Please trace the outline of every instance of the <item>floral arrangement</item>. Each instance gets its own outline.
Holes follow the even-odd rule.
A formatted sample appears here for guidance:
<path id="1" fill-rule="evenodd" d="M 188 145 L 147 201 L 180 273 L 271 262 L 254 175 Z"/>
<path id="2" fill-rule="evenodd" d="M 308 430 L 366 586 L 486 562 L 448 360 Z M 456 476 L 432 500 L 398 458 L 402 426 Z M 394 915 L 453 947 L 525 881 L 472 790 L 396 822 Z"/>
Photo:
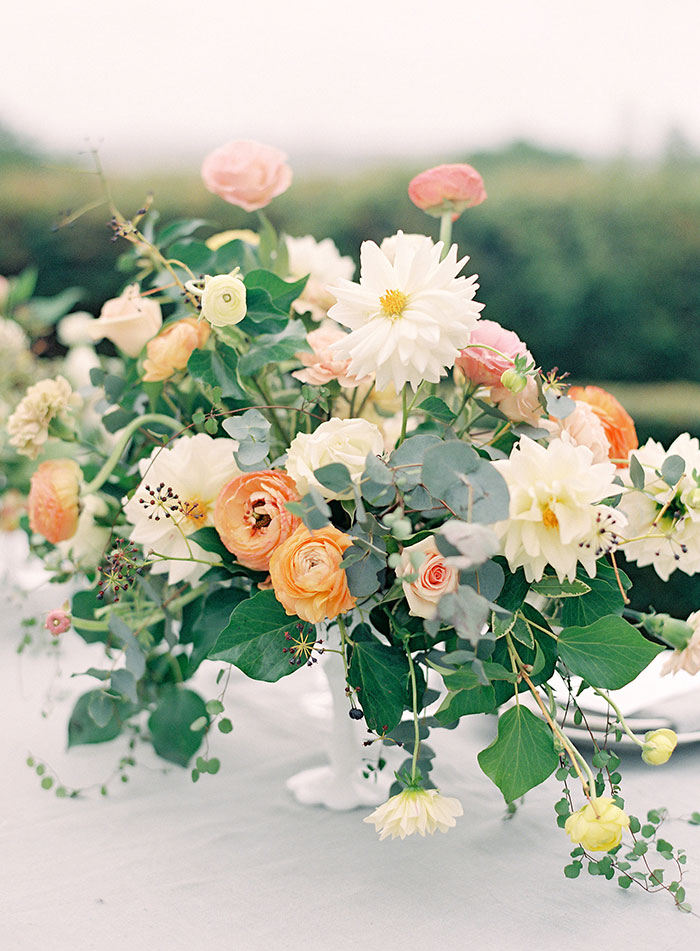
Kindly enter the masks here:
<path id="1" fill-rule="evenodd" d="M 555 373 L 544 373 L 518 335 L 483 317 L 477 282 L 451 240 L 452 221 L 487 198 L 482 179 L 469 165 L 445 165 L 425 171 L 408 186 L 412 202 L 440 221 L 440 239 L 402 232 L 361 246 L 359 276 L 330 240 L 278 235 L 260 210 L 289 186 L 293 175 L 282 152 L 253 142 L 235 142 L 208 155 L 201 170 L 206 188 L 258 216 L 258 229 L 198 236 L 207 226 L 198 220 L 162 224 L 148 204 L 129 219 L 112 206 L 112 236 L 128 245 L 120 265 L 132 282 L 88 325 L 91 338 L 111 340 L 120 357 L 90 371 L 104 434 L 87 442 L 75 416 L 76 394 L 61 376 L 32 385 L 8 422 L 11 445 L 37 463 L 31 482 L 28 523 L 34 548 L 54 571 L 83 579 L 71 605 L 50 612 L 47 628 L 104 644 L 106 665 L 83 672 L 95 685 L 78 699 L 69 723 L 69 744 L 105 742 L 124 732 L 148 741 L 164 759 L 192 768 L 193 781 L 220 768 L 206 752 L 209 731 L 233 729 L 225 710 L 226 664 L 268 683 L 296 674 L 332 650 L 344 665 L 348 712 L 366 742 L 405 750 L 390 799 L 365 818 L 383 838 L 448 831 L 462 814 L 462 804 L 435 788 L 429 734 L 480 713 L 498 714 L 497 738 L 479 754 L 479 764 L 510 806 L 553 774 L 564 785 L 556 820 L 574 844 L 568 878 L 587 870 L 619 883 L 669 891 L 680 909 L 689 910 L 680 881 L 685 855 L 656 834 L 663 815 L 652 810 L 644 824 L 624 808 L 618 757 L 608 744 L 626 732 L 651 767 L 667 762 L 677 742 L 671 729 L 635 736 L 609 692 L 630 683 L 665 649 L 668 669 L 700 670 L 700 610 L 686 620 L 631 611 L 620 557 L 655 568 L 660 576 L 700 571 L 700 445 L 686 433 L 666 449 L 652 440 L 639 448 L 633 421 L 613 396 L 595 386 L 569 388 Z M 567 734 L 558 700 L 580 720 L 581 692 L 594 692 L 610 706 L 609 729 L 588 761 Z M 204 699 L 187 684 L 202 663 L 220 663 L 220 694 Z M 652 868 L 645 853 L 650 838 L 673 873 Z M 62 455 L 42 458 L 60 440 Z"/>

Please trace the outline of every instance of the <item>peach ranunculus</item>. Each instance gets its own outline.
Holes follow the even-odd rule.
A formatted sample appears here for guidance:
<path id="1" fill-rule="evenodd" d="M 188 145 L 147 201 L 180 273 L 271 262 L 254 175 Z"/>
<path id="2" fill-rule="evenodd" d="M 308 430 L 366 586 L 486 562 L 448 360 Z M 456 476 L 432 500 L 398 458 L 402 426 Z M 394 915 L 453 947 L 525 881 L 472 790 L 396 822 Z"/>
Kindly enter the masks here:
<path id="1" fill-rule="evenodd" d="M 482 203 L 487 197 L 482 177 L 473 167 L 467 164 L 443 164 L 424 171 L 412 179 L 408 187 L 409 198 L 419 208 L 433 216 L 438 217 L 451 212 L 454 221 L 465 209 Z"/>
<path id="2" fill-rule="evenodd" d="M 300 352 L 295 355 L 303 363 L 305 368 L 294 372 L 292 376 L 307 384 L 321 386 L 337 379 L 341 387 L 354 388 L 370 378 L 359 379 L 347 373 L 351 358 L 344 359 L 339 357 L 335 351 L 331 349 L 333 344 L 342 339 L 346 335 L 334 322 L 326 321 L 319 327 L 306 335 L 306 339 L 311 348 L 311 352 Z"/>
<path id="3" fill-rule="evenodd" d="M 143 382 L 156 382 L 168 379 L 177 371 L 184 370 L 193 351 L 204 346 L 210 335 L 209 325 L 203 320 L 199 321 L 193 317 L 187 317 L 167 326 L 164 331 L 147 344 L 147 357 L 144 362 Z"/>
<path id="4" fill-rule="evenodd" d="M 631 451 L 638 448 L 638 439 L 633 419 L 615 397 L 601 387 L 590 385 L 585 387 L 571 386 L 567 395 L 572 399 L 588 403 L 601 421 L 610 446 L 609 458 L 620 468 L 628 466 L 628 456 Z"/>
<path id="5" fill-rule="evenodd" d="M 263 208 L 275 197 L 284 192 L 292 182 L 292 170 L 286 163 L 287 156 L 280 149 L 249 140 L 240 140 L 223 145 L 207 155 L 202 164 L 201 175 L 207 189 L 225 200 L 250 212 Z"/>
<path id="6" fill-rule="evenodd" d="M 273 589 L 276 597 L 290 616 L 295 614 L 303 620 L 315 624 L 325 620 L 330 620 L 352 609 L 356 602 L 348 588 L 345 570 L 339 566 L 344 553 L 353 543 L 350 537 L 331 526 L 312 532 L 302 525 L 284 542 L 275 550 L 270 560 L 269 568 Z"/>
<path id="7" fill-rule="evenodd" d="M 531 364 L 532 358 L 524 342 L 512 331 L 506 329 L 496 322 L 482 318 L 471 333 L 468 347 L 464 349 L 454 363 L 472 383 L 480 385 L 497 386 L 501 384 L 501 378 L 504 372 L 512 367 L 516 356 L 524 356 Z M 494 349 L 491 350 L 479 348 L 478 343 Z M 500 354 L 492 351 L 499 350 Z"/>
<path id="8" fill-rule="evenodd" d="M 127 287 L 119 297 L 107 301 L 103 306 L 99 317 L 88 325 L 87 329 L 92 340 L 97 341 L 106 337 L 128 356 L 137 357 L 145 344 L 157 334 L 163 321 L 160 305 L 150 298 L 141 296 L 138 283 Z"/>
<path id="9" fill-rule="evenodd" d="M 264 571 L 268 569 L 271 556 L 275 549 L 290 537 L 301 523 L 298 517 L 287 511 L 284 504 L 289 501 L 296 501 L 300 498 L 293 480 L 283 471 L 266 470 L 240 474 L 223 487 L 216 501 L 213 519 L 215 527 L 225 547 L 236 556 L 239 563 L 254 570 Z"/>
<path id="10" fill-rule="evenodd" d="M 41 535 L 54 544 L 71 538 L 77 530 L 79 517 L 79 490 L 82 473 L 80 468 L 74 460 L 62 458 L 48 460 L 40 464 L 32 476 L 28 501 L 29 524 L 32 531 Z"/>
<path id="11" fill-rule="evenodd" d="M 417 543 L 403 549 L 399 566 L 397 570 L 397 576 L 400 580 L 406 575 L 419 575 L 414 581 L 402 581 L 403 591 L 409 606 L 409 614 L 430 620 L 436 616 L 438 603 L 445 594 L 456 591 L 459 583 L 459 574 L 457 569 L 446 565 L 444 557 L 439 551 L 432 535 Z M 419 566 L 413 565 L 411 555 L 417 552 L 425 556 Z"/>
<path id="12" fill-rule="evenodd" d="M 544 411 L 540 403 L 538 390 L 536 381 L 534 377 L 528 376 L 525 388 L 515 394 L 509 389 L 501 385 L 492 387 L 490 394 L 490 399 L 504 414 L 508 419 L 515 423 L 522 422 L 537 427 Z"/>

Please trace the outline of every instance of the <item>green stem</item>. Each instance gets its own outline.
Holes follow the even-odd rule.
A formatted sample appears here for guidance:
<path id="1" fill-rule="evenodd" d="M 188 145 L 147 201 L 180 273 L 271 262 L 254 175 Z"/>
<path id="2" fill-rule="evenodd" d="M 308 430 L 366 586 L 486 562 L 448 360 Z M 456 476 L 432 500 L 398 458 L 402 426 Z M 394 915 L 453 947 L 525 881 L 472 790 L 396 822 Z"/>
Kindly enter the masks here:
<path id="1" fill-rule="evenodd" d="M 413 786 L 415 784 L 417 769 L 417 764 L 420 742 L 420 736 L 419 715 L 417 697 L 417 683 L 413 659 L 410 651 L 406 645 L 406 652 L 408 660 L 411 682 L 412 702 L 414 725 L 414 745 L 411 770 L 411 780 Z"/>
<path id="2" fill-rule="evenodd" d="M 619 723 L 625 732 L 634 743 L 643 749 L 644 744 L 630 729 L 619 707 L 611 698 L 607 693 L 595 687 L 592 687 L 595 693 L 605 700 L 615 713 Z"/>
<path id="3" fill-rule="evenodd" d="M 119 461 L 131 436 L 140 428 L 149 423 L 158 423 L 170 427 L 174 432 L 183 430 L 182 422 L 162 414 L 148 414 L 140 416 L 130 422 L 123 430 L 109 457 L 92 481 L 86 484 L 82 493 L 86 495 L 96 492 L 108 478 Z"/>
<path id="4" fill-rule="evenodd" d="M 452 212 L 447 212 L 442 215 L 440 221 L 440 231 L 439 240 L 443 242 L 443 249 L 441 255 L 441 259 L 445 258 L 451 245 L 452 233 Z"/>
<path id="5" fill-rule="evenodd" d="M 202 584 L 175 599 L 168 604 L 168 610 L 172 609 L 176 610 L 195 600 L 209 589 L 209 584 Z M 79 622 L 78 626 L 87 630 L 100 631 L 105 631 L 109 630 L 109 626 L 108 621 L 101 621 L 79 618 Z M 160 610 L 139 621 L 141 628 L 147 627 L 163 619 L 165 615 L 163 611 Z"/>
<path id="6" fill-rule="evenodd" d="M 402 392 L 402 421 L 400 435 L 397 444 L 397 448 L 405 441 L 408 418 L 408 394 L 407 387 L 404 385 Z"/>
<path id="7" fill-rule="evenodd" d="M 346 652 L 347 632 L 343 616 L 338 614 L 337 621 L 341 637 L 341 648 L 340 652 L 342 655 L 344 667 L 346 684 L 347 682 L 349 685 L 349 675 Z"/>
<path id="8" fill-rule="evenodd" d="M 260 393 L 267 405 L 273 426 L 277 433 L 281 441 L 283 448 L 287 448 L 291 441 L 274 409 L 272 409 L 270 404 L 273 404 L 273 400 L 266 390 L 261 380 L 253 376 L 250 379 Z"/>

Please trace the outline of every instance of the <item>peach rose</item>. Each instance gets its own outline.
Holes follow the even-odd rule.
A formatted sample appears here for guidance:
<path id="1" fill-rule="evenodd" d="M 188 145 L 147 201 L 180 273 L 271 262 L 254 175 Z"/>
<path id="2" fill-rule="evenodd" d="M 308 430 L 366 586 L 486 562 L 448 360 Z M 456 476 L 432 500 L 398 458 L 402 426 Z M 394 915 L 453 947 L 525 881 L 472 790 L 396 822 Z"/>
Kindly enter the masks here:
<path id="1" fill-rule="evenodd" d="M 331 526 L 312 532 L 302 525 L 274 551 L 270 560 L 269 568 L 274 594 L 287 612 L 311 623 L 318 623 L 324 619 L 331 620 L 355 607 L 356 600 L 349 592 L 345 570 L 339 566 L 344 553 L 352 544 L 350 537 Z"/>
<path id="2" fill-rule="evenodd" d="M 473 167 L 467 164 L 444 164 L 425 171 L 414 177 L 409 184 L 408 189 L 409 198 L 419 208 L 436 217 L 452 211 L 453 221 L 467 208 L 480 204 L 487 198 L 482 177 Z"/>
<path id="3" fill-rule="evenodd" d="M 71 538 L 77 530 L 79 515 L 79 488 L 82 475 L 81 469 L 74 460 L 62 458 L 48 460 L 40 464 L 32 476 L 28 503 L 29 523 L 32 531 L 41 535 L 54 544 Z"/>
<path id="4" fill-rule="evenodd" d="M 271 556 L 276 548 L 289 538 L 301 523 L 299 518 L 287 511 L 284 503 L 300 499 L 293 480 L 285 472 L 266 470 L 257 472 L 245 473 L 236 477 L 223 487 L 216 501 L 213 519 L 215 527 L 225 547 L 235 555 L 240 564 L 252 569 L 262 571 L 268 569 Z"/>
<path id="5" fill-rule="evenodd" d="M 305 369 L 296 371 L 291 375 L 304 383 L 320 386 L 325 385 L 336 378 L 342 387 L 354 388 L 366 381 L 347 374 L 350 358 L 342 359 L 331 349 L 333 344 L 342 339 L 346 335 L 333 322 L 329 321 L 307 334 L 306 338 L 313 352 L 300 352 L 295 355 L 304 364 Z"/>
<path id="6" fill-rule="evenodd" d="M 638 447 L 638 440 L 633 419 L 612 394 L 597 386 L 590 385 L 585 387 L 571 386 L 567 395 L 574 400 L 588 403 L 600 420 L 610 445 L 609 458 L 616 461 L 617 468 L 628 467 L 628 454 Z"/>
<path id="7" fill-rule="evenodd" d="M 286 163 L 286 154 L 276 148 L 253 141 L 243 140 L 229 143 L 211 152 L 204 160 L 201 170 L 202 178 L 207 189 L 225 200 L 250 212 L 265 207 L 272 199 L 285 191 L 292 182 L 292 170 Z"/>
<path id="8" fill-rule="evenodd" d="M 469 346 L 462 351 L 455 364 L 473 384 L 495 386 L 500 385 L 502 374 L 513 366 L 515 356 L 525 356 L 530 363 L 532 359 L 526 346 L 514 332 L 504 328 L 496 322 L 486 319 L 480 319 L 470 335 Z M 490 350 L 480 349 L 478 343 L 499 350 L 503 356 Z"/>
<path id="9" fill-rule="evenodd" d="M 418 574 L 417 579 L 411 582 L 402 581 L 403 592 L 409 605 L 409 614 L 430 620 L 437 615 L 437 604 L 444 595 L 457 589 L 459 582 L 458 569 L 446 565 L 444 556 L 438 551 L 433 535 L 415 544 L 402 550 L 400 565 L 397 570 L 397 577 L 401 578 L 408 574 Z M 425 557 L 417 569 L 412 563 L 411 556 L 415 552 L 421 552 Z"/>
<path id="10" fill-rule="evenodd" d="M 539 400 L 539 395 L 536 380 L 532 377 L 528 377 L 525 388 L 516 394 L 504 386 L 493 386 L 490 392 L 490 399 L 504 414 L 510 420 L 516 423 L 521 422 L 535 426 L 539 426 L 539 421 L 544 412 Z"/>
<path id="11" fill-rule="evenodd" d="M 593 463 L 607 462 L 609 458 L 610 444 L 607 438 L 602 422 L 591 405 L 581 400 L 575 400 L 576 408 L 569 415 L 562 419 L 551 418 L 547 420 L 542 420 L 539 425 L 548 430 L 555 437 L 562 438 L 574 445 L 583 445 L 588 447 L 593 454 Z"/>
<path id="12" fill-rule="evenodd" d="M 140 295 L 138 283 L 127 287 L 119 297 L 107 301 L 103 306 L 99 317 L 88 325 L 87 330 L 92 340 L 97 341 L 103 338 L 107 338 L 126 354 L 131 357 L 137 357 L 145 344 L 154 337 L 162 325 L 162 315 L 160 306 L 156 301 Z"/>
<path id="13" fill-rule="evenodd" d="M 144 362 L 143 382 L 156 382 L 168 379 L 177 371 L 184 370 L 193 351 L 204 346 L 210 335 L 210 329 L 208 324 L 193 317 L 187 317 L 167 326 L 164 331 L 147 344 L 147 357 Z"/>

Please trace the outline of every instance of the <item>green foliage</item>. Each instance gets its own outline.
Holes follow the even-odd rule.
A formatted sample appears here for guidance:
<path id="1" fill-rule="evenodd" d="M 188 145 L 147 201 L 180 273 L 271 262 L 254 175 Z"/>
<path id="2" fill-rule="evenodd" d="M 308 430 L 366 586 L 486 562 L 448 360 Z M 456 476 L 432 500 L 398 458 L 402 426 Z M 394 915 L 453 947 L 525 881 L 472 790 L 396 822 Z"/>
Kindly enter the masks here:
<path id="1" fill-rule="evenodd" d="M 645 639 L 638 630 L 623 619 L 615 615 L 601 618 L 587 627 L 568 627 L 560 633 L 558 641 L 559 655 L 572 673 L 581 677 L 593 686 L 606 689 L 619 689 L 636 678 L 664 648 Z"/>
<path id="2" fill-rule="evenodd" d="M 621 615 L 625 605 L 624 599 L 618 583 L 615 571 L 604 559 L 597 561 L 596 577 L 590 579 L 582 566 L 578 568 L 576 580 L 584 583 L 590 590 L 579 597 L 567 598 L 562 607 L 561 621 L 564 626 L 584 626 L 609 615 Z M 628 590 L 631 583 L 623 571 L 617 571 L 624 590 Z"/>
<path id="3" fill-rule="evenodd" d="M 559 760 L 554 748 L 552 734 L 546 723 L 520 704 L 507 711 L 499 717 L 497 739 L 478 755 L 478 762 L 482 769 L 503 793 L 506 802 L 511 802 L 525 794 L 528 790 L 541 783 L 551 775 L 557 767 Z"/>
<path id="4" fill-rule="evenodd" d="M 94 690 L 81 695 L 74 707 L 68 725 L 68 746 L 107 742 L 120 734 L 123 723 L 133 709 L 128 702 L 120 701 L 105 703 L 103 690 Z M 110 717 L 104 716 L 109 711 Z"/>
<path id="5" fill-rule="evenodd" d="M 409 679 L 409 667 L 405 653 L 401 648 L 385 646 L 373 637 L 366 639 L 355 639 L 349 667 L 349 682 L 358 692 L 358 698 L 364 712 L 368 727 L 379 734 L 393 730 L 400 721 L 403 711 L 410 706 Z"/>
<path id="6" fill-rule="evenodd" d="M 197 693 L 181 686 L 169 685 L 162 689 L 156 706 L 149 718 L 148 724 L 155 752 L 164 759 L 186 767 L 200 746 L 204 735 L 204 728 L 208 722 L 205 703 Z M 191 725 L 202 717 L 204 722 L 199 729 L 193 730 Z"/>
<path id="7" fill-rule="evenodd" d="M 215 350 L 194 350 L 189 359 L 187 368 L 192 377 L 211 387 L 220 386 L 222 396 L 245 401 L 248 397 L 238 378 L 238 357 L 235 350 L 220 342 Z"/>

